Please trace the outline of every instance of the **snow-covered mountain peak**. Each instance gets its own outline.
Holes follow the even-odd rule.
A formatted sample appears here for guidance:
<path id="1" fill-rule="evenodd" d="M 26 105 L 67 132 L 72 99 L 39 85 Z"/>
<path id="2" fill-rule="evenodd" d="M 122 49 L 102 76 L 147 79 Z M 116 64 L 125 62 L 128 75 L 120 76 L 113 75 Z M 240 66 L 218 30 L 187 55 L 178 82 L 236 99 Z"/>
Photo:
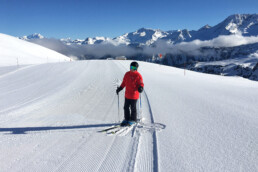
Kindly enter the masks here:
<path id="1" fill-rule="evenodd" d="M 231 34 L 236 34 L 238 33 L 248 35 L 252 35 L 253 33 L 257 33 L 258 29 L 258 14 L 235 14 L 228 17 L 221 23 L 218 25 L 224 25 L 224 28 Z"/>
<path id="2" fill-rule="evenodd" d="M 69 36 L 68 38 L 63 38 L 59 40 L 63 41 L 71 41 L 71 38 Z"/>
<path id="3" fill-rule="evenodd" d="M 60 39 L 60 41 L 67 45 L 71 45 L 73 42 L 73 41 L 70 37 L 68 38 L 64 38 Z"/>
<path id="4" fill-rule="evenodd" d="M 245 20 L 252 19 L 252 18 L 257 20 L 258 16 L 257 14 L 236 14 L 232 15 L 226 18 L 228 19 L 225 20 L 230 20 L 239 25 L 241 25 Z"/>
<path id="5" fill-rule="evenodd" d="M 104 37 L 97 37 L 91 38 L 89 37 L 85 39 L 82 43 L 83 44 L 87 44 L 91 45 L 94 44 L 98 44 L 108 40 L 108 38 Z"/>
<path id="6" fill-rule="evenodd" d="M 211 26 L 207 24 L 206 25 L 202 27 L 197 31 L 205 30 L 211 28 Z"/>
<path id="7" fill-rule="evenodd" d="M 27 36 L 20 37 L 20 39 L 25 40 L 38 39 L 42 39 L 45 37 L 40 34 L 36 33 L 35 33 Z"/>
<path id="8" fill-rule="evenodd" d="M 106 38 L 104 37 L 95 37 L 96 40 L 106 40 Z"/>
<path id="9" fill-rule="evenodd" d="M 152 34 L 156 31 L 153 29 L 139 28 L 141 29 L 139 29 L 132 33 L 133 35 L 142 37 L 151 35 Z"/>
<path id="10" fill-rule="evenodd" d="M 159 39 L 160 39 L 167 36 L 168 34 L 168 33 L 163 31 L 159 29 L 153 29 L 141 28 L 133 32 L 127 33 L 123 35 L 113 39 L 120 42 L 126 43 L 127 45 L 132 43 L 133 44 L 146 45 L 150 45 Z"/>
<path id="11" fill-rule="evenodd" d="M 144 32 L 153 31 L 155 29 L 147 28 L 143 28 L 145 27 L 139 29 L 135 32 Z"/>
<path id="12" fill-rule="evenodd" d="M 201 40 L 210 40 L 218 37 L 222 35 L 229 35 L 240 34 L 244 36 L 257 36 L 258 34 L 258 14 L 236 14 L 228 17 L 224 20 L 216 25 L 212 27 L 207 27 L 207 25 L 203 27 L 197 31 L 189 31 L 192 36 L 190 39 L 186 39 L 185 41 L 190 41 L 198 39 Z"/>

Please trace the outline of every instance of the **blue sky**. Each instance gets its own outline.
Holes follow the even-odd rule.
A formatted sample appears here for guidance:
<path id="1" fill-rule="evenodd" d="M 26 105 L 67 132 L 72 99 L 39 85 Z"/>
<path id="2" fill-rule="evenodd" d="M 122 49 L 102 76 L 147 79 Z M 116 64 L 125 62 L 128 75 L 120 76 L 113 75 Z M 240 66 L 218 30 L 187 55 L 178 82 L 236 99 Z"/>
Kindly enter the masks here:
<path id="1" fill-rule="evenodd" d="M 71 37 L 73 39 L 99 36 L 112 37 L 120 36 L 125 33 L 134 31 L 142 27 L 156 29 L 160 29 L 166 31 L 170 30 L 183 29 L 196 30 L 207 24 L 213 26 L 224 20 L 228 16 L 234 14 L 253 14 L 258 12 L 258 0 L 181 0 L 94 0 L 0 0 L 0 32 L 15 36 L 22 36 L 34 33 L 39 33 L 46 37 L 63 38 Z"/>

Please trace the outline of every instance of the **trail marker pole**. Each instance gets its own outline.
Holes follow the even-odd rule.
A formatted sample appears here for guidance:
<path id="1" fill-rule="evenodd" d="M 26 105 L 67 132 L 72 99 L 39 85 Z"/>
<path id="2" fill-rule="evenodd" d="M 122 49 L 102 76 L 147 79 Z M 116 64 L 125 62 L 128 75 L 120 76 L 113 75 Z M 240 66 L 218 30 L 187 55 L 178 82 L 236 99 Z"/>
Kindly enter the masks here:
<path id="1" fill-rule="evenodd" d="M 184 63 L 184 77 L 186 73 L 186 63 Z"/>

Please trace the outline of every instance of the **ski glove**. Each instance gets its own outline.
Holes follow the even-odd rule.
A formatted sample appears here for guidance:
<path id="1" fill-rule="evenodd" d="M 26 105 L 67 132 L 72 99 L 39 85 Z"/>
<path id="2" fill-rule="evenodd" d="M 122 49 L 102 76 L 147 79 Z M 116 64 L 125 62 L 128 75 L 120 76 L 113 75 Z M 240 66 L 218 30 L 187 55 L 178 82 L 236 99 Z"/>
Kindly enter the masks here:
<path id="1" fill-rule="evenodd" d="M 116 94 L 117 92 L 117 96 L 118 94 L 123 88 L 121 87 L 117 87 Z"/>
<path id="2" fill-rule="evenodd" d="M 138 91 L 140 93 L 142 93 L 143 89 L 143 87 L 141 86 L 139 86 Z"/>

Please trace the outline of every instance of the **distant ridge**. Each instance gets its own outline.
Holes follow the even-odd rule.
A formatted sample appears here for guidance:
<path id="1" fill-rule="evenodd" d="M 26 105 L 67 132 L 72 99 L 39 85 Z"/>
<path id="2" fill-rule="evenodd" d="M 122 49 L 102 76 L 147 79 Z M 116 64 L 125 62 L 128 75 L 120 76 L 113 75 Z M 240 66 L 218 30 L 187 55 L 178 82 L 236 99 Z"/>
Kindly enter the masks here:
<path id="1" fill-rule="evenodd" d="M 68 45 L 75 44 L 79 45 L 90 44 L 90 45 L 99 44 L 105 42 L 115 44 L 120 44 L 131 45 L 129 44 L 145 45 L 149 46 L 160 40 L 164 40 L 170 43 L 174 43 L 174 44 L 182 42 L 187 42 L 192 41 L 197 39 L 200 40 L 210 40 L 215 38 L 221 35 L 225 35 L 240 34 L 244 36 L 258 36 L 258 14 L 235 14 L 228 17 L 223 21 L 213 27 L 207 24 L 196 31 L 194 30 L 191 31 L 187 29 L 179 30 L 163 31 L 159 29 L 141 28 L 133 32 L 126 33 L 120 36 L 113 38 L 101 37 L 97 37 L 91 38 L 89 37 L 83 40 L 81 39 L 72 40 L 70 39 L 61 39 L 64 43 Z M 32 34 L 32 35 L 20 37 L 20 39 L 28 40 L 37 39 L 43 39 L 44 37 L 39 34 Z"/>

